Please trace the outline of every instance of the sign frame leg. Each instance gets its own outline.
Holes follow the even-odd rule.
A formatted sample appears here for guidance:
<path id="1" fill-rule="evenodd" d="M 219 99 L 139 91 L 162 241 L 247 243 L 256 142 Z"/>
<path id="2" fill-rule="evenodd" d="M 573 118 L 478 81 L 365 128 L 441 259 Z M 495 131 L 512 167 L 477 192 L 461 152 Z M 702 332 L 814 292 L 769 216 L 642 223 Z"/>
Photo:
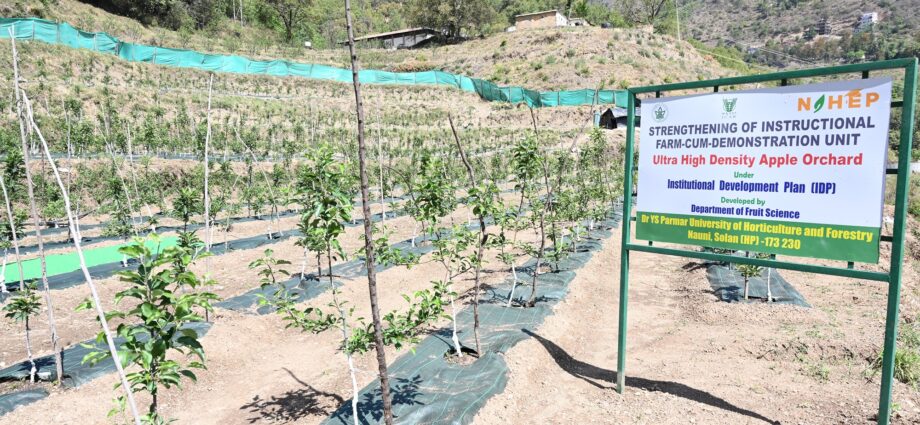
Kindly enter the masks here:
<path id="1" fill-rule="evenodd" d="M 904 81 L 902 118 L 898 156 L 898 166 L 895 207 L 895 221 L 893 231 L 892 249 L 889 272 L 890 273 L 882 366 L 881 386 L 877 419 L 878 425 L 888 425 L 890 421 L 892 388 L 896 346 L 904 248 L 904 241 L 910 172 L 910 163 L 913 131 L 917 70 L 917 62 L 915 58 L 905 69 Z"/>
<path id="2" fill-rule="evenodd" d="M 623 394 L 625 390 L 625 370 L 628 296 L 629 254 L 628 246 L 631 239 L 631 224 L 632 216 L 631 211 L 633 187 L 633 168 L 635 129 L 635 93 L 628 91 L 627 108 L 628 113 L 624 173 L 623 210 L 621 246 L 620 281 L 619 292 L 619 308 L 617 374 L 617 392 Z"/>

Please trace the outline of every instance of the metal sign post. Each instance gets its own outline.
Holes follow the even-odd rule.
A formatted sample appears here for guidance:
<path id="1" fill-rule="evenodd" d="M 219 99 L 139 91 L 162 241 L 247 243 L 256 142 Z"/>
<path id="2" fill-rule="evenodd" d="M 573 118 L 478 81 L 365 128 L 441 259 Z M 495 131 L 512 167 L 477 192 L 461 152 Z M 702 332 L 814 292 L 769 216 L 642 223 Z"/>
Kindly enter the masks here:
<path id="1" fill-rule="evenodd" d="M 889 423 L 898 320 L 910 171 L 910 164 L 916 96 L 917 57 L 893 60 L 709 80 L 633 88 L 629 88 L 627 103 L 628 112 L 624 180 L 624 191 L 619 304 L 617 391 L 622 394 L 625 386 L 626 340 L 628 296 L 629 254 L 633 251 L 749 265 L 861 279 L 888 283 L 887 311 L 884 341 L 878 423 L 885 425 Z M 894 223 L 892 235 L 881 235 L 880 242 L 892 243 L 890 265 L 888 273 L 854 269 L 851 261 L 844 267 L 825 266 L 763 258 L 739 257 L 723 254 L 664 247 L 635 243 L 632 239 L 632 204 L 635 143 L 635 110 L 638 103 L 637 95 L 651 93 L 658 97 L 663 93 L 678 91 L 686 93 L 706 89 L 718 92 L 720 87 L 749 84 L 774 82 L 781 86 L 790 85 L 791 80 L 809 78 L 857 74 L 867 80 L 871 71 L 903 70 L 903 100 L 891 100 L 891 108 L 902 108 L 897 168 L 887 168 L 885 174 L 897 176 Z"/>

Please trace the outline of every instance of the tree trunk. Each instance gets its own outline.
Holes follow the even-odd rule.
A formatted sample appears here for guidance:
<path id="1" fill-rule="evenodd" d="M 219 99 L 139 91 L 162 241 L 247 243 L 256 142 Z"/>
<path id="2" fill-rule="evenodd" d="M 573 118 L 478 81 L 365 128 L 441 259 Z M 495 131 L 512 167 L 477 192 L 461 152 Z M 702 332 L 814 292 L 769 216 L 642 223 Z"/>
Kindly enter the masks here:
<path id="1" fill-rule="evenodd" d="M 746 275 L 743 280 L 744 280 L 744 300 L 748 300 L 749 298 L 749 279 Z"/>
<path id="2" fill-rule="evenodd" d="M 129 167 L 131 174 L 136 199 L 140 202 L 143 201 L 138 189 L 136 172 L 134 168 L 134 163 L 132 147 L 132 138 L 130 130 L 127 133 L 127 143 Z M 153 218 L 154 214 L 149 203 L 143 202 L 148 212 L 149 220 Z M 151 220 L 151 231 L 156 233 L 156 226 Z M 68 180 L 72 174 L 72 173 L 68 174 Z M 70 187 L 70 183 L 68 181 L 68 191 Z"/>
<path id="3" fill-rule="evenodd" d="M 351 353 L 347 351 L 343 350 L 347 363 L 352 384 L 353 397 L 351 402 L 354 424 L 359 425 L 361 422 L 358 415 L 358 405 L 359 389 L 356 377 L 356 370 Z M 346 313 L 338 299 L 338 290 L 333 279 L 332 273 L 330 273 L 328 278 L 331 289 L 332 287 L 333 304 L 338 311 L 340 316 L 340 328 L 342 332 L 342 342 L 344 348 L 349 338 L 349 330 Z M 327 244 L 326 248 L 327 264 L 330 271 L 332 266 L 331 253 L 331 247 Z"/>
<path id="4" fill-rule="evenodd" d="M 517 221 L 520 217 L 523 207 L 525 195 L 526 185 L 521 187 L 521 195 L 515 221 L 515 228 L 512 243 L 512 250 L 516 244 L 519 230 L 519 226 Z M 512 251 L 512 259 L 511 270 L 513 278 L 512 287 L 506 307 L 511 307 L 514 299 L 514 294 L 518 281 L 516 270 L 515 259 Z"/>
<path id="5" fill-rule="evenodd" d="M 545 234 L 545 216 L 550 207 L 553 194 L 553 188 L 549 185 L 547 168 L 545 163 L 543 164 L 544 176 L 544 181 L 548 191 L 547 192 L 543 208 L 540 212 L 540 224 L 539 228 L 540 238 L 540 246 L 537 254 L 537 258 L 532 283 L 532 291 L 527 304 L 528 307 L 534 307 L 536 302 L 537 279 L 540 273 L 540 268 L 544 254 L 546 237 Z"/>
<path id="6" fill-rule="evenodd" d="M 385 352 L 377 293 L 375 262 L 369 197 L 364 130 L 364 113 L 361 97 L 358 64 L 355 47 L 350 0 L 345 0 L 345 12 L 354 90 L 356 103 L 358 150 L 360 182 L 361 189 L 366 261 L 369 294 L 374 332 L 374 337 L 383 406 L 384 420 L 387 425 L 393 425 L 393 417 Z"/>
<path id="7" fill-rule="evenodd" d="M 300 278 L 301 283 L 305 281 L 306 281 L 306 272 L 308 257 L 308 251 L 306 247 L 304 247 L 302 267 L 301 270 L 301 280 Z"/>
<path id="8" fill-rule="evenodd" d="M 477 247 L 474 280 L 474 301 L 473 305 L 474 319 L 474 337 L 477 354 L 482 354 L 479 335 L 479 328 L 480 324 L 478 306 L 479 306 L 481 265 L 482 261 L 484 246 L 487 240 L 485 219 L 481 211 L 478 215 L 478 219 L 480 227 L 480 236 Z M 452 118 L 448 115 L 449 121 L 454 138 L 456 144 L 463 163 L 467 171 L 470 182 L 471 188 L 475 186 L 476 180 L 473 169 L 467 158 L 454 125 Z"/>
<path id="9" fill-rule="evenodd" d="M 768 303 L 773 302 L 773 299 L 771 287 L 771 280 L 772 268 L 767 268 L 766 291 L 767 289 L 767 301 Z"/>
<path id="10" fill-rule="evenodd" d="M 545 248 L 545 221 L 544 217 L 545 213 L 541 211 L 540 218 L 540 244 L 532 280 L 532 291 L 528 300 L 527 305 L 529 307 L 534 307 L 536 302 L 537 279 L 539 275 Z"/>
<path id="11" fill-rule="evenodd" d="M 30 383 L 35 383 L 35 379 L 37 371 L 36 365 L 35 364 L 31 347 L 31 332 L 29 319 L 30 318 L 26 317 L 24 322 L 25 332 L 25 341 L 27 353 L 27 357 L 30 364 Z"/>
<path id="12" fill-rule="evenodd" d="M 377 125 L 378 123 L 377 136 L 378 157 L 379 183 L 379 197 L 382 213 L 382 222 L 385 223 L 387 218 L 386 212 L 387 212 L 385 199 L 384 186 L 384 170 L 383 147 L 383 140 L 381 136 L 380 121 L 378 115 Z"/>
<path id="13" fill-rule="evenodd" d="M 114 152 L 114 148 L 109 145 L 105 145 L 111 157 L 113 165 L 115 168 L 115 172 L 118 177 L 128 205 L 129 211 L 129 215 L 131 222 L 131 229 L 135 236 L 137 236 L 137 224 L 135 221 L 135 213 L 128 187 L 123 177 L 118 172 L 118 164 Z M 138 216 L 140 215 L 140 211 L 138 209 Z M 65 187 L 65 190 L 70 190 Z M 72 235 L 74 238 L 76 235 Z M 117 196 L 116 201 L 117 203 Z"/>
<path id="14" fill-rule="evenodd" d="M 462 347 L 459 341 L 457 325 L 456 321 L 457 313 L 455 302 L 455 298 L 452 286 L 449 268 L 446 274 L 446 279 L 445 281 L 448 287 L 449 297 L 451 308 L 452 339 L 456 353 L 459 358 L 463 357 Z"/>

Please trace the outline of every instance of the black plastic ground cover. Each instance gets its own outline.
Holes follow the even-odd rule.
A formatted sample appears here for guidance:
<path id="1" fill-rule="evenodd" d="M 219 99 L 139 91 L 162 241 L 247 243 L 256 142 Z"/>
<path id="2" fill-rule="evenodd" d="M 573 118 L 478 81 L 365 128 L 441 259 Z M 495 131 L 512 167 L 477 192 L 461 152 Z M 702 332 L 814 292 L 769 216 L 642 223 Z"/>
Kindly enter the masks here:
<path id="1" fill-rule="evenodd" d="M 267 222 L 276 218 L 284 218 L 298 215 L 299 212 L 292 210 L 284 210 L 275 215 L 248 216 L 231 218 L 231 224 L 240 224 L 258 221 Z M 83 246 L 102 242 L 120 240 L 120 237 L 82 237 Z M 62 241 L 44 242 L 44 249 L 51 249 L 72 246 L 71 240 Z M 69 231 L 68 226 L 55 228 L 43 229 L 43 236 L 61 234 Z M 165 226 L 161 225 L 157 227 L 157 233 L 178 232 L 183 226 Z M 38 252 L 37 244 L 19 246 L 22 255 Z M 84 230 L 104 227 L 105 223 L 99 224 L 81 225 L 79 229 Z M 203 224 L 188 224 L 187 230 L 192 231 L 204 228 Z M 134 219 L 139 224 L 145 224 L 149 216 L 144 216 Z M 141 237 L 152 232 L 146 227 L 138 233 Z M 226 223 L 226 219 L 219 219 L 213 224 L 220 227 Z M 384 202 L 390 203 L 398 201 L 402 198 L 385 198 Z M 394 211 L 387 211 L 387 219 L 394 215 Z M 154 214 L 158 217 L 167 217 L 163 214 Z M 374 200 L 371 204 L 379 202 Z"/>
<path id="2" fill-rule="evenodd" d="M 103 360 L 94 365 L 83 364 L 82 360 L 86 354 L 94 351 L 107 350 L 106 343 L 98 344 L 95 339 L 91 339 L 70 347 L 64 350 L 62 355 L 64 375 L 62 382 L 64 387 L 73 388 L 79 387 L 97 378 L 116 371 L 115 363 L 112 359 Z M 0 415 L 13 410 L 17 407 L 37 401 L 45 397 L 37 393 L 31 392 L 17 397 L 15 393 L 0 396 Z M 31 367 L 27 360 L 4 369 L 0 370 L 0 382 L 7 381 L 21 381 L 28 380 Z M 38 378 L 43 381 L 56 381 L 57 377 L 53 356 L 49 355 L 35 359 Z M 188 324 L 185 328 L 195 330 L 201 338 L 209 331 L 212 324 L 204 322 Z M 124 343 L 123 338 L 116 338 L 115 343 L 119 345 Z"/>
<path id="3" fill-rule="evenodd" d="M 800 293 L 774 269 L 769 270 L 764 268 L 760 276 L 756 276 L 749 279 L 749 299 L 763 301 L 767 299 L 767 278 L 769 277 L 772 295 L 775 303 L 790 304 L 805 307 L 811 307 Z M 744 280 L 737 269 L 724 264 L 708 263 L 707 268 L 707 277 L 715 295 L 723 302 L 744 302 Z"/>
<path id="4" fill-rule="evenodd" d="M 280 212 L 276 215 L 272 214 L 231 218 L 231 223 L 235 224 L 256 221 L 267 221 L 274 217 L 283 218 L 299 214 L 296 210 L 287 209 Z M 57 227 L 47 227 L 42 230 L 43 236 L 52 236 L 69 232 L 69 227 L 65 225 Z M 399 196 L 397 197 L 387 197 L 383 199 L 374 199 L 369 201 L 369 206 L 382 203 L 391 204 L 401 202 L 409 197 Z M 83 243 L 89 244 L 120 239 L 116 237 L 83 237 Z M 73 244 L 69 241 L 45 242 L 45 250 Z M 20 253 L 25 254 L 37 252 L 37 244 L 20 246 Z M 106 227 L 105 223 L 79 225 L 82 231 Z M 159 233 L 179 230 L 182 226 L 156 226 Z M 147 224 L 149 216 L 134 217 L 134 222 L 140 225 Z M 196 230 L 204 227 L 204 224 L 189 224 L 188 230 Z M 402 209 L 394 206 L 391 211 L 387 211 L 388 219 L 393 212 Z M 166 218 L 167 214 L 158 213 L 153 216 L 160 218 Z M 218 219 L 215 225 L 221 225 L 225 223 L 225 219 Z M 357 200 L 352 202 L 354 206 L 361 206 L 361 201 Z M 146 229 L 141 234 L 150 233 Z"/>
<path id="5" fill-rule="evenodd" d="M 34 402 L 46 398 L 49 394 L 45 389 L 33 389 L 29 390 L 19 391 L 7 394 L 0 395 L 0 416 L 10 412 L 21 406 L 33 403 Z"/>
<path id="6" fill-rule="evenodd" d="M 80 241 L 85 246 L 103 242 L 120 240 L 123 238 L 117 237 L 105 237 L 101 236 L 93 237 L 84 237 Z M 72 241 L 68 239 L 64 241 L 44 241 L 44 248 L 48 250 L 52 249 L 72 246 Z M 270 218 L 266 216 L 248 217 L 239 217 L 230 219 L 232 224 L 238 224 L 256 221 L 266 221 Z M 53 235 L 68 232 L 69 228 L 65 226 L 60 228 L 46 229 L 42 230 L 43 236 Z M 20 246 L 20 253 L 24 255 L 29 254 L 36 253 L 38 250 L 37 244 Z M 163 226 L 157 226 L 157 233 L 176 232 L 182 229 L 182 226 Z M 103 227 L 107 224 L 103 224 L 85 225 L 80 226 L 81 231 Z M 292 210 L 288 210 L 279 213 L 277 217 L 282 218 L 298 214 Z M 203 228 L 204 224 L 188 224 L 188 230 L 193 231 Z M 146 227 L 138 232 L 139 236 L 143 236 L 152 233 Z M 146 223 L 147 217 L 145 216 L 136 219 L 137 224 L 142 224 Z M 226 220 L 219 220 L 214 226 L 219 226 L 225 224 Z M 165 217 L 161 214 L 155 214 L 159 217 Z"/>
<path id="7" fill-rule="evenodd" d="M 92 380 L 115 371 L 115 365 L 110 358 L 93 366 L 81 363 L 84 356 L 90 352 L 104 347 L 97 344 L 95 340 L 88 340 L 64 350 L 62 357 L 64 373 L 63 385 L 69 387 L 79 387 Z M 259 293 L 270 297 L 273 291 L 257 288 L 241 295 L 215 304 L 215 307 L 264 315 L 272 311 L 267 307 L 258 307 Z M 330 288 L 328 280 L 317 281 L 315 276 L 309 277 L 302 285 L 299 276 L 283 283 L 290 290 L 302 301 L 314 298 Z M 38 392 L 24 391 L 15 393 L 0 395 L 0 416 L 18 407 L 35 402 L 47 396 L 46 391 L 43 396 Z M 243 249 L 250 249 L 300 234 L 296 231 L 288 231 L 283 238 L 268 239 L 263 235 L 239 239 L 230 243 L 230 250 Z M 4 369 L 0 370 L 0 381 L 28 379 L 31 366 L 27 360 Z M 415 247 L 410 239 L 394 244 L 396 248 L 421 255 L 433 251 L 427 236 L 421 235 L 416 238 Z M 56 375 L 53 357 L 49 355 L 35 359 L 37 375 L 40 380 L 51 381 L 56 380 Z M 364 259 L 357 259 L 333 266 L 333 275 L 358 277 L 365 266 Z M 197 330 L 200 336 L 204 336 L 210 328 L 211 323 L 194 323 L 187 327 Z M 395 210 L 387 212 L 387 218 L 393 218 L 405 215 L 405 211 Z M 212 246 L 212 251 L 216 254 L 226 252 L 224 244 Z M 375 214 L 372 218 L 373 223 L 383 218 L 383 214 Z M 378 272 L 390 268 L 378 265 Z M 361 219 L 350 225 L 358 225 L 364 223 Z M 117 337 L 116 344 L 120 344 L 124 341 Z M 478 223 L 469 227 L 478 230 Z M 118 262 L 118 270 L 124 270 Z M 82 275 L 78 283 L 82 283 Z M 91 345 L 89 349 L 83 345 Z"/>
<path id="8" fill-rule="evenodd" d="M 415 353 L 406 353 L 395 360 L 389 367 L 394 414 L 399 424 L 468 424 L 489 398 L 503 391 L 507 383 L 509 370 L 502 354 L 522 340 L 527 339 L 552 312 L 554 306 L 568 293 L 568 284 L 575 278 L 576 270 L 584 266 L 596 251 L 601 250 L 603 240 L 609 238 L 621 219 L 620 213 L 614 213 L 595 230 L 589 232 L 578 245 L 578 250 L 558 264 L 555 271 L 542 273 L 538 276 L 537 293 L 538 304 L 533 308 L 505 307 L 511 288 L 511 278 L 498 287 L 486 287 L 480 308 L 480 338 L 483 349 L 482 355 L 468 366 L 451 363 L 445 356 L 452 348 L 450 328 L 442 329 L 421 341 L 415 348 Z M 364 424 L 377 423 L 382 420 L 382 406 L 379 381 L 375 381 L 360 391 L 359 399 L 359 421 Z M 474 348 L 472 332 L 472 308 L 468 307 L 458 313 L 457 321 L 462 345 Z M 347 425 L 354 423 L 351 411 L 351 400 L 347 400 L 323 423 Z M 517 269 L 520 282 L 530 283 L 533 275 L 536 260 L 532 259 Z M 517 287 L 515 298 L 521 301 L 529 297 L 531 288 L 526 285 Z"/>
<path id="9" fill-rule="evenodd" d="M 266 306 L 258 306 L 259 298 L 272 299 L 275 289 L 269 287 L 264 289 L 259 287 L 215 304 L 219 308 L 246 313 L 262 315 L 270 313 L 274 310 Z M 317 279 L 316 273 L 309 273 L 303 280 L 297 275 L 281 283 L 295 298 L 297 302 L 303 302 L 314 298 L 332 288 L 327 278 Z M 366 273 L 366 262 L 362 257 L 345 262 L 332 265 L 332 274 L 335 278 L 339 277 L 350 279 L 360 277 Z M 411 238 L 391 246 L 406 253 L 413 253 L 420 256 L 432 251 L 433 247 L 426 236 L 421 235 L 415 239 L 417 243 L 413 247 Z M 377 264 L 376 269 L 378 273 L 393 267 Z"/>
<path id="10" fill-rule="evenodd" d="M 259 300 L 263 297 L 271 299 L 276 289 L 271 288 L 263 288 L 259 287 L 215 304 L 216 307 L 234 311 L 263 315 L 274 311 L 267 306 L 258 306 Z M 282 283 L 289 293 L 295 297 L 296 302 L 303 302 L 314 298 L 332 287 L 327 279 L 318 280 L 315 273 L 309 273 L 303 280 L 298 276 L 293 277 Z M 430 253 L 435 249 L 431 242 L 432 237 L 428 235 L 418 235 L 413 241 L 413 237 L 390 246 L 405 253 L 410 253 L 420 256 Z M 366 275 L 366 261 L 360 257 L 349 261 L 332 265 L 332 276 L 353 279 Z M 375 268 L 378 273 L 387 270 L 393 266 L 384 266 L 378 263 Z M 478 221 L 467 226 L 470 230 L 478 231 L 479 226 Z M 494 221 L 491 217 L 486 219 L 486 224 L 490 226 Z M 377 214 L 371 219 L 377 221 L 383 216 Z M 394 218 L 393 213 L 387 213 L 387 218 Z M 450 237 L 446 233 L 444 237 Z"/>
<path id="11" fill-rule="evenodd" d="M 212 245 L 211 251 L 213 255 L 222 255 L 226 252 L 253 249 L 280 242 L 289 238 L 301 236 L 299 231 L 291 229 L 283 231 L 283 236 L 279 233 L 274 233 L 272 239 L 268 239 L 264 234 L 235 239 L 226 243 L 215 241 Z M 86 283 L 81 269 L 48 277 L 49 289 L 54 290 L 64 289 Z M 97 279 L 102 279 L 110 277 L 120 271 L 136 269 L 137 265 L 133 260 L 129 260 L 128 267 L 123 267 L 120 261 L 89 267 L 88 269 L 92 278 Z M 386 218 L 391 219 L 403 216 L 405 212 L 401 210 L 386 211 Z M 351 227 L 363 225 L 363 218 L 347 223 L 345 227 Z M 383 218 L 383 214 L 377 213 L 372 216 L 372 222 L 380 222 Z M 6 294 L 0 294 L 0 303 L 10 295 Z M 18 285 L 8 287 L 12 294 L 17 289 Z M 30 281 L 38 281 L 34 279 Z"/>

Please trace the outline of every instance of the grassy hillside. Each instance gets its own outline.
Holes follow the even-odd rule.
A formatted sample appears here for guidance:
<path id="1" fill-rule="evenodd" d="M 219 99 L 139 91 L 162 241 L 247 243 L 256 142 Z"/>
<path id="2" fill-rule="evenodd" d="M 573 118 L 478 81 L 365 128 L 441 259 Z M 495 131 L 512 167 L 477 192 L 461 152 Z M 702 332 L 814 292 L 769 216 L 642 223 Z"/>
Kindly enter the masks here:
<path id="1" fill-rule="evenodd" d="M 564 28 L 499 34 L 458 44 L 417 50 L 388 51 L 375 49 L 362 50 L 361 58 L 363 67 L 397 71 L 413 71 L 439 69 L 492 80 L 497 83 L 519 85 L 542 90 L 593 88 L 603 85 L 608 88 L 624 88 L 630 84 L 646 84 L 684 79 L 711 78 L 720 74 L 722 68 L 708 59 L 696 54 L 689 44 L 679 44 L 670 37 L 633 30 L 621 29 L 609 30 L 595 28 Z M 178 32 L 156 27 L 145 26 L 136 21 L 115 15 L 74 0 L 60 0 L 53 8 L 44 9 L 39 5 L 20 8 L 29 11 L 51 10 L 41 15 L 53 20 L 67 22 L 84 31 L 104 31 L 126 41 L 167 47 L 191 49 L 205 52 L 230 53 L 265 59 L 285 58 L 297 61 L 348 67 L 347 56 L 342 48 L 316 50 L 292 47 L 278 42 L 272 31 L 228 21 L 219 28 L 188 32 Z"/>
<path id="2" fill-rule="evenodd" d="M 363 48 L 359 54 L 363 67 L 391 70 L 445 69 L 506 84 L 544 90 L 604 87 L 614 88 L 687 79 L 710 78 L 727 73 L 713 59 L 697 54 L 694 49 L 671 38 L 635 30 L 605 30 L 597 28 L 568 28 L 500 34 L 456 45 L 398 52 Z M 200 119 L 208 73 L 198 71 L 124 62 L 111 56 L 38 43 L 21 43 L 24 72 L 31 77 L 27 84 L 49 117 L 61 118 L 66 98 L 80 104 L 80 114 L 96 122 L 107 105 L 113 105 L 125 121 L 139 126 L 152 117 L 162 121 L 184 114 Z M 217 74 L 215 85 L 219 108 L 229 115 L 240 116 L 265 130 L 271 123 L 301 114 L 322 114 L 343 125 L 351 118 L 350 86 L 299 79 Z M 248 51 L 250 41 L 268 37 L 255 28 L 225 28 L 219 37 L 206 32 L 187 34 L 143 26 L 132 20 L 111 14 L 73 0 L 60 0 L 54 9 L 60 14 L 48 18 L 65 20 L 82 29 L 107 32 L 129 41 L 215 52 L 250 54 L 262 58 L 278 58 L 272 53 L 287 53 L 282 58 L 347 67 L 345 50 Z M 447 110 L 469 118 L 472 124 L 489 127 L 499 123 L 504 129 L 518 125 L 510 117 L 527 113 L 512 105 L 486 104 L 475 96 L 449 88 L 372 86 L 368 89 L 368 103 L 374 106 L 372 118 L 384 117 L 393 123 L 417 123 L 409 115 L 434 114 L 429 123 L 418 123 L 418 127 L 440 127 Z M 580 126 L 564 115 L 585 113 L 573 108 L 540 111 L 548 123 L 559 123 L 558 131 Z M 10 81 L 9 55 L 2 55 L 4 86 Z M 10 103 L 4 98 L 4 109 L 9 111 Z M 520 125 L 529 125 L 529 120 L 520 119 Z M 5 40 L 2 48 L 8 52 L 9 44 Z M 412 126 L 398 125 L 400 131 Z M 232 49 L 233 44 L 247 49 Z"/>

